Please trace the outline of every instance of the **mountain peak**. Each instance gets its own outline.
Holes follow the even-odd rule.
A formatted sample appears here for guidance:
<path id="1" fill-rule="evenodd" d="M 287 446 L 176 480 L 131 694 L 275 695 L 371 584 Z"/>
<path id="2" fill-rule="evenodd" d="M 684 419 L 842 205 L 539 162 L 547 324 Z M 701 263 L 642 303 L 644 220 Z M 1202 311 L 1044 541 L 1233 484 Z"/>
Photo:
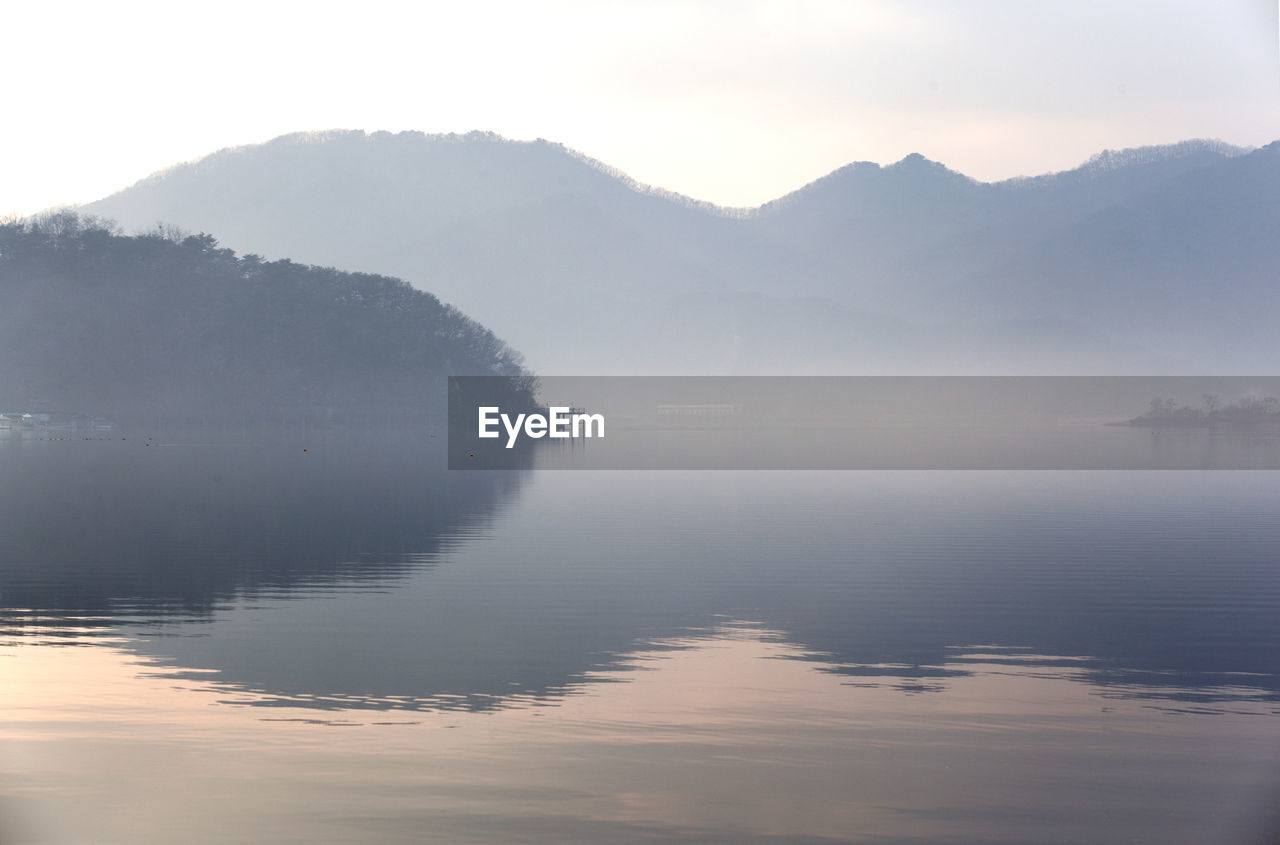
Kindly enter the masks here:
<path id="1" fill-rule="evenodd" d="M 924 165 L 936 165 L 937 163 L 931 161 L 918 152 L 914 152 L 909 154 L 891 166 L 894 167 L 916 167 Z"/>
<path id="2" fill-rule="evenodd" d="M 918 153 L 912 153 L 883 170 L 887 173 L 899 173 L 917 179 L 930 179 L 958 185 L 965 184 L 974 184 L 974 180 L 967 176 L 951 169 L 941 163 L 933 161 Z"/>

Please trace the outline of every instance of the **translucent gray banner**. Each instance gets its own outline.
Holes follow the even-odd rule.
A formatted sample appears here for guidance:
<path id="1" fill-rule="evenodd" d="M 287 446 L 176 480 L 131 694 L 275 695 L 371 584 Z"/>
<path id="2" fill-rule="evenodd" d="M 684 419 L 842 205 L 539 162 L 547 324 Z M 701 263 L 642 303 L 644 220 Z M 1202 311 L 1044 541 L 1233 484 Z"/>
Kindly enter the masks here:
<path id="1" fill-rule="evenodd" d="M 1066 469 L 1280 469 L 1280 377 L 542 377 L 533 402 L 500 377 L 450 377 L 449 382 L 449 465 L 451 469 Z"/>

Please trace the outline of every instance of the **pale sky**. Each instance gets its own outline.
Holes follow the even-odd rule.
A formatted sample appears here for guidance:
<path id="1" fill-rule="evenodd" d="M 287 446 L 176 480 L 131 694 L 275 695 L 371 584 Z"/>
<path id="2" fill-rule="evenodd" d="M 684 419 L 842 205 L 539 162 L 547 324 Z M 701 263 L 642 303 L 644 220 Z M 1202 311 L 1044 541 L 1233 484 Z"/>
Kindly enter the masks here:
<path id="1" fill-rule="evenodd" d="M 759 205 L 851 161 L 893 162 L 914 151 L 981 180 L 1069 169 L 1101 150 L 1208 137 L 1254 147 L 1280 138 L 1280 35 L 1276 0 L 917 0 L 913 1 L 525 0 L 465 3 L 315 2 L 23 2 L 0 0 L 0 55 L 5 71 L 0 97 L 0 214 L 94 200 L 167 166 L 229 146 L 260 142 L 288 132 L 336 128 L 463 132 L 487 129 L 515 139 L 543 138 L 564 143 L 645 182 L 725 206 Z"/>

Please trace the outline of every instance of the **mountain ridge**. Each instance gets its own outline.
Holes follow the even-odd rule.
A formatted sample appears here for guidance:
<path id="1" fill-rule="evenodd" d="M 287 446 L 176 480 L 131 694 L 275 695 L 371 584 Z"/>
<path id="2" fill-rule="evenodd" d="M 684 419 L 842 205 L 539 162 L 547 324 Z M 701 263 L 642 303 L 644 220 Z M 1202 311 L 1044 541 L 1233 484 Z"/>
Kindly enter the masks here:
<path id="1" fill-rule="evenodd" d="M 1164 360 L 1168 366 L 1262 366 L 1219 346 L 1187 346 L 1175 338 L 1183 318 L 1128 334 L 1124 325 L 1102 317 L 1108 292 L 1095 286 L 1090 301 L 1050 294 L 1030 301 L 1042 277 L 1068 289 L 1097 274 L 1125 283 L 1118 273 L 1164 265 L 1160 255 L 1205 246 L 1190 265 L 1261 267 L 1278 255 L 1258 237 L 1237 246 L 1249 254 L 1215 255 L 1228 241 L 1194 236 L 1222 225 L 1193 195 L 1208 188 L 1186 175 L 1213 171 L 1222 181 L 1223 219 L 1256 212 L 1269 219 L 1272 198 L 1250 190 L 1246 173 L 1260 153 L 1205 139 L 1099 154 L 1072 171 L 981 183 L 914 152 L 893 164 L 853 163 L 754 209 L 724 209 L 642 184 L 603 163 L 551 141 L 510 141 L 492 133 L 441 135 L 338 130 L 283 136 L 265 144 L 232 148 L 161 173 L 83 208 L 136 228 L 162 221 L 212 234 L 241 251 L 405 278 L 481 320 L 523 351 L 538 372 L 615 373 L 754 372 L 767 351 L 771 367 L 798 372 L 850 372 L 867 360 L 910 361 L 931 372 L 954 361 L 936 339 L 948 336 L 958 348 L 992 348 L 996 367 L 1025 366 L 1025 339 L 984 336 L 990 321 L 1042 321 L 1078 328 L 1081 355 L 1073 360 L 1064 341 L 1039 364 L 1051 372 L 1076 372 L 1087 348 L 1139 349 L 1132 354 L 1116 352 L 1110 371 L 1123 372 Z M 1148 237 L 1149 262 L 1082 224 L 1100 214 L 1125 231 L 1141 231 L 1135 216 L 1159 211 L 1141 198 L 1161 185 L 1188 186 L 1164 203 L 1184 208 L 1191 219 L 1168 244 Z M 820 318 L 782 338 L 769 323 L 771 309 L 809 299 L 847 310 L 863 339 L 876 336 L 874 320 L 907 328 L 873 350 Z M 1241 301 L 1259 292 L 1225 287 L 1218 293 L 1233 302 L 1222 314 L 1248 311 Z M 1090 239 L 1092 253 L 1052 246 L 1073 233 Z M 1065 266 L 1037 266 L 1037 249 L 1048 255 Z M 1156 289 L 1145 280 L 1133 279 L 1132 289 Z M 1196 280 L 1182 273 L 1176 283 L 1194 286 Z M 1168 288 L 1171 303 L 1189 295 Z M 793 316 L 813 309 L 782 307 Z M 684 311 L 698 308 L 696 324 Z"/>
<path id="2" fill-rule="evenodd" d="M 844 171 L 854 168 L 865 168 L 883 171 L 918 162 L 940 168 L 975 185 L 1022 186 L 1074 174 L 1101 172 L 1183 158 L 1205 151 L 1231 158 L 1245 155 L 1260 148 L 1236 145 L 1214 138 L 1195 138 L 1169 143 L 1101 150 L 1074 167 L 1062 170 L 983 181 L 954 170 L 943 163 L 914 151 L 893 162 L 886 164 L 865 160 L 852 161 L 781 195 L 753 206 L 723 205 L 635 179 L 623 170 L 565 144 L 547 139 L 517 140 L 489 130 L 474 130 L 464 133 L 426 133 L 419 130 L 392 131 L 332 128 L 321 130 L 301 130 L 276 136 L 266 141 L 226 146 L 200 156 L 163 167 L 100 199 L 82 205 L 87 207 L 153 182 L 159 182 L 187 169 L 198 170 L 201 164 L 246 151 L 281 146 L 318 144 L 337 139 L 407 136 L 431 142 L 463 143 L 481 140 L 505 144 L 544 146 L 577 160 L 625 185 L 638 194 L 653 196 L 701 210 L 737 217 L 757 212 Z"/>

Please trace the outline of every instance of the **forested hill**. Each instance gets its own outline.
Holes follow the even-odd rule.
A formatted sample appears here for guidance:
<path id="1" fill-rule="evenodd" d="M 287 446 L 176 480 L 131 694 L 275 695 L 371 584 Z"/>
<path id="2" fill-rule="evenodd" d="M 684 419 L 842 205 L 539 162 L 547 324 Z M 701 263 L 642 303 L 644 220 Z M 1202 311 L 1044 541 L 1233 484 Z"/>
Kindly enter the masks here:
<path id="1" fill-rule="evenodd" d="M 443 417 L 444 375 L 493 374 L 513 376 L 513 389 L 527 390 L 531 382 L 520 365 L 520 356 L 488 330 L 454 308 L 398 279 L 237 255 L 210 236 L 164 233 L 122 237 L 99 221 L 62 212 L 0 227 L 0 410 L 60 410 L 140 423 L 161 417 L 191 425 L 287 420 L 332 425 L 417 423 Z"/>

